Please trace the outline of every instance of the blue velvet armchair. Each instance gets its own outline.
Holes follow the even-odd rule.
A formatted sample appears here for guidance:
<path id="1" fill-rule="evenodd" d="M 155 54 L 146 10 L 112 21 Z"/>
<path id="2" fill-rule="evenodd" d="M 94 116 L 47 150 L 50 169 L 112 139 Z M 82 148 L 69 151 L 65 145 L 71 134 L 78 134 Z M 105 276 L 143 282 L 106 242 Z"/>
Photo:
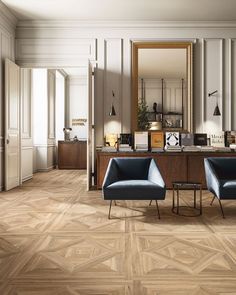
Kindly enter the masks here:
<path id="1" fill-rule="evenodd" d="M 112 205 L 112 201 L 121 200 L 155 200 L 158 214 L 158 218 L 160 218 L 159 208 L 157 200 L 161 200 L 165 199 L 166 187 L 162 177 L 158 168 L 153 158 L 140 158 L 127 157 L 123 158 L 112 158 L 109 163 L 103 183 L 102 187 L 104 199 L 106 200 L 110 200 L 110 205 L 108 217 L 109 219 Z"/>
<path id="2" fill-rule="evenodd" d="M 214 194 L 211 204 L 212 205 L 216 197 L 219 201 L 220 206 L 223 218 L 225 218 L 224 212 L 222 207 L 221 200 L 225 200 L 236 199 L 236 157 L 213 157 L 204 159 L 205 170 L 207 186 L 208 190 Z"/>

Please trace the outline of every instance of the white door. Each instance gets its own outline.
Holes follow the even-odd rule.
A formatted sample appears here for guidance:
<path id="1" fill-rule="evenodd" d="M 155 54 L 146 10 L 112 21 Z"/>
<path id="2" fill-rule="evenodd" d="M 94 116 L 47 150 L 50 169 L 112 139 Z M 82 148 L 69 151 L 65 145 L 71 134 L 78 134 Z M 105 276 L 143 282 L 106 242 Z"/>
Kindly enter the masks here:
<path id="1" fill-rule="evenodd" d="M 88 68 L 88 114 L 87 118 L 88 122 L 87 141 L 87 190 L 91 189 L 92 183 L 93 161 L 93 142 L 94 144 L 93 135 L 93 127 L 92 129 L 93 123 L 93 83 L 92 66 L 90 62 L 89 61 Z"/>
<path id="2" fill-rule="evenodd" d="M 5 61 L 5 190 L 9 190 L 15 187 L 19 186 L 20 182 L 20 120 L 20 68 L 14 63 L 7 59 Z"/>

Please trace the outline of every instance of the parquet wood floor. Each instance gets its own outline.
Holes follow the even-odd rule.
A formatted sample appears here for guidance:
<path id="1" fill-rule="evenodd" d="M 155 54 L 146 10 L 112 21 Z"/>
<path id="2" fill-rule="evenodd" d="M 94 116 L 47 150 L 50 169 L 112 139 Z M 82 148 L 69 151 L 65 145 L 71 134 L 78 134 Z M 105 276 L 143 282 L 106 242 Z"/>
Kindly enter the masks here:
<path id="1" fill-rule="evenodd" d="M 0 194 L 0 295 L 184 295 L 210 295 L 214 294 L 229 295 L 236 294 L 236 201 L 223 201 L 226 219 L 222 219 L 217 202 L 210 208 L 211 194 L 206 191 L 203 192 L 203 216 L 192 218 L 173 215 L 171 211 L 172 193 L 168 191 L 166 200 L 160 203 L 161 220 L 156 218 L 155 206 L 148 207 L 148 202 L 120 202 L 112 208 L 112 220 L 107 220 L 108 202 L 103 200 L 101 191 L 86 192 L 86 171 L 71 171 L 55 170 L 48 173 L 37 173 L 32 180 L 24 183 L 22 187 Z M 188 203 L 192 198 L 190 190 L 181 192 L 183 202 Z"/>

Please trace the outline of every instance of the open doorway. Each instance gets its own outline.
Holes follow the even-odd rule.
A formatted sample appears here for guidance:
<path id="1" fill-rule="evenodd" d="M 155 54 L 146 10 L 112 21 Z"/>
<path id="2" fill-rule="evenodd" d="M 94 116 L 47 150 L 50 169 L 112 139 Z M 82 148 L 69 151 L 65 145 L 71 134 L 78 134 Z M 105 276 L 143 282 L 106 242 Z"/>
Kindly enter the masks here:
<path id="1" fill-rule="evenodd" d="M 68 143 L 67 147 L 73 146 L 82 143 L 84 152 L 77 155 L 86 163 L 83 167 L 63 167 L 73 169 L 85 169 L 91 166 L 91 162 L 90 151 L 94 149 L 90 146 L 93 141 L 88 135 L 92 125 L 91 110 L 93 100 L 89 100 L 91 78 L 88 77 L 89 69 L 85 65 L 77 68 L 62 68 L 58 69 L 36 68 L 24 68 L 20 69 L 20 101 L 18 99 L 19 111 L 19 132 L 20 136 L 19 147 L 19 184 L 33 177 L 33 173 L 40 171 L 48 171 L 57 167 L 58 163 L 59 143 Z M 65 141 L 63 129 L 71 129 L 68 141 Z M 70 159 L 72 154 L 68 149 L 64 156 L 64 160 Z M 91 169 L 87 169 L 88 183 L 91 183 L 90 178 L 92 173 Z M 8 94 L 9 106 L 13 106 L 14 99 L 11 100 L 11 95 Z M 10 62 L 11 66 L 16 66 L 16 70 L 19 70 L 14 63 Z M 6 175 L 6 184 L 8 179 L 8 175 Z"/>
<path id="2" fill-rule="evenodd" d="M 34 157 L 33 161 L 34 173 L 41 171 L 48 171 L 57 167 L 60 169 L 86 169 L 87 155 L 86 157 L 87 147 L 87 120 L 88 106 L 86 69 L 76 68 L 71 69 L 31 69 L 32 76 L 33 132 L 33 139 Z"/>

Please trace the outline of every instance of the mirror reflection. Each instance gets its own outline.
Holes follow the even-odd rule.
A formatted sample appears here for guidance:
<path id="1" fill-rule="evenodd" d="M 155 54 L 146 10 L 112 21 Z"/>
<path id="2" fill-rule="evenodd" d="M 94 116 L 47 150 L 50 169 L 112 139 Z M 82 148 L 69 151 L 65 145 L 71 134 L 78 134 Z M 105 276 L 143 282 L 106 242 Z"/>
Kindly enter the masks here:
<path id="1" fill-rule="evenodd" d="M 150 44 L 146 43 L 139 43 L 134 45 L 133 54 L 133 99 L 137 106 L 136 116 L 133 120 L 137 125 L 133 124 L 134 130 L 168 130 L 191 131 L 192 127 L 192 109 L 191 86 L 191 58 L 190 43 L 163 44 L 155 43 Z"/>

